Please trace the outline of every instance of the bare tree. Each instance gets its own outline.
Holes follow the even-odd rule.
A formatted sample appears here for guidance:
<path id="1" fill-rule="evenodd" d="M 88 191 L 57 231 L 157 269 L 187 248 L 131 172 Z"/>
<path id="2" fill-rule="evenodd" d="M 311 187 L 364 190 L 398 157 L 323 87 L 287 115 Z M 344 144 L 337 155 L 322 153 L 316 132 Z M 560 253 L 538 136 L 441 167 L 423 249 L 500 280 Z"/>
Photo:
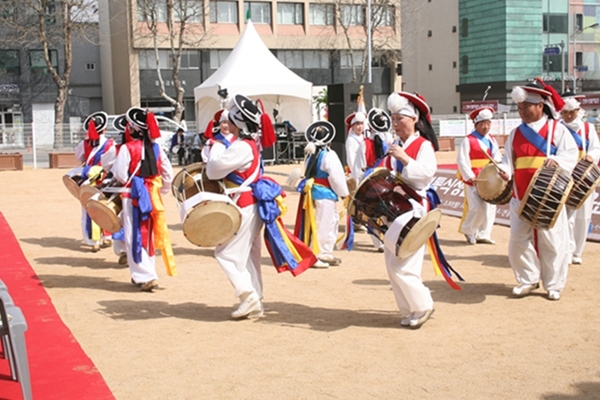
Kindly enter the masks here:
<path id="1" fill-rule="evenodd" d="M 204 8 L 204 0 L 137 0 L 138 24 L 136 31 L 136 35 L 141 38 L 146 38 L 151 40 L 155 55 L 155 64 L 159 85 L 159 92 L 160 96 L 171 103 L 175 110 L 174 119 L 180 122 L 184 109 L 183 101 L 185 90 L 180 79 L 181 58 L 185 49 L 193 49 L 210 40 L 210 35 L 203 23 L 205 14 L 208 10 Z M 169 61 L 175 96 L 170 96 L 165 89 L 165 82 L 162 74 L 159 49 L 167 48 L 169 53 Z"/>
<path id="2" fill-rule="evenodd" d="M 55 102 L 55 120 L 54 145 L 57 149 L 63 145 L 63 133 L 62 129 L 72 67 L 72 47 L 74 39 L 85 38 L 89 31 L 87 27 L 94 19 L 97 12 L 97 0 L 2 0 L 2 6 L 3 10 L 2 17 L 3 28 L 7 33 L 3 39 L 6 43 L 17 44 L 20 48 L 37 49 L 41 48 L 46 67 L 57 89 L 57 94 Z M 53 56 L 52 50 L 60 50 L 64 53 L 62 57 Z"/>
<path id="3" fill-rule="evenodd" d="M 367 74 L 367 60 L 367 45 L 366 34 L 368 27 L 366 12 L 366 0 L 336 0 L 336 21 L 341 30 L 347 45 L 350 65 L 352 72 L 352 82 L 364 82 Z M 371 46 L 373 53 L 380 55 L 389 66 L 394 67 L 400 56 L 398 37 L 400 33 L 395 30 L 400 26 L 395 22 L 398 14 L 396 7 L 400 3 L 392 0 L 371 0 L 371 34 L 372 42 Z M 356 63 L 360 58 L 360 77 L 357 73 Z"/>

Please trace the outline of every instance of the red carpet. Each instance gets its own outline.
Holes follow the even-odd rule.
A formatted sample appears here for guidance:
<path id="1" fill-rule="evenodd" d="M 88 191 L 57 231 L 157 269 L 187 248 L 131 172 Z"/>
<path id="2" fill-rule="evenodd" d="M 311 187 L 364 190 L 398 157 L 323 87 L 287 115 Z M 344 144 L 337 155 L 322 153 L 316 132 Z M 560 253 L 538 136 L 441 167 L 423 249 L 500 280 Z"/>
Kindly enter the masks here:
<path id="1" fill-rule="evenodd" d="M 1 212 L 0 215 L 0 279 L 5 283 L 16 306 L 21 308 L 27 321 L 28 329 L 25 335 L 29 362 L 33 399 L 114 399 L 113 394 L 91 360 L 84 352 L 69 329 L 62 321 L 56 311 L 49 296 L 26 259 L 17 240 Z M 0 359 L 0 399 L 22 399 L 20 384 L 11 380 L 9 367 L 7 359 Z"/>
<path id="2" fill-rule="evenodd" d="M 440 169 L 447 169 L 456 170 L 458 169 L 457 164 L 438 164 L 437 168 Z"/>

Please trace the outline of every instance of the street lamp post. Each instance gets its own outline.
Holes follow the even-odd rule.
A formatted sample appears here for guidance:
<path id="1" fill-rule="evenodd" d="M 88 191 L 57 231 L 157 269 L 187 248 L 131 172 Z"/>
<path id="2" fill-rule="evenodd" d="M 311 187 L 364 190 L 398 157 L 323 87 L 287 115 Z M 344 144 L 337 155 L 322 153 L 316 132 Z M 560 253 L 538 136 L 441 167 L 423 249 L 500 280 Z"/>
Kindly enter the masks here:
<path id="1" fill-rule="evenodd" d="M 599 23 L 595 23 L 593 24 L 583 28 L 579 27 L 576 27 L 576 29 L 572 35 L 573 43 L 573 91 L 572 91 L 575 95 L 576 91 L 577 69 L 577 62 L 576 40 L 577 36 L 587 29 L 591 28 L 595 28 L 599 26 Z"/>

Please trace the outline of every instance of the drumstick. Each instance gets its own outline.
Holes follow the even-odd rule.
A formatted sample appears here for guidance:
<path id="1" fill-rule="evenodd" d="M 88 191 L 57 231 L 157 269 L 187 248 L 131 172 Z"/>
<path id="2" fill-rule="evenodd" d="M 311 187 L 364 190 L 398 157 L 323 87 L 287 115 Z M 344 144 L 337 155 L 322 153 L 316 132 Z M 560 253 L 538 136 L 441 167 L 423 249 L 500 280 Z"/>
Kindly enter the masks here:
<path id="1" fill-rule="evenodd" d="M 491 162 L 498 170 L 503 170 L 499 167 L 501 166 L 489 155 L 487 151 L 483 151 L 483 152 L 486 156 Z"/>

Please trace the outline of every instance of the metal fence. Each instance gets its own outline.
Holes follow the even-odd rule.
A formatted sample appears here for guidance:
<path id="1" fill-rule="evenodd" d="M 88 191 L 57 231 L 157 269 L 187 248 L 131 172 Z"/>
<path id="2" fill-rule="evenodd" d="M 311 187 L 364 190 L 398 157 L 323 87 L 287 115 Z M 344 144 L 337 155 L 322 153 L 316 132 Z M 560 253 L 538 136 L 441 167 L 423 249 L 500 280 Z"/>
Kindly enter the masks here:
<path id="1" fill-rule="evenodd" d="M 23 155 L 23 165 L 35 168 L 49 168 L 50 158 L 49 154 L 55 152 L 74 152 L 75 148 L 79 142 L 85 138 L 86 133 L 83 128 L 83 123 L 76 123 L 57 125 L 49 123 L 45 124 L 33 123 L 25 124 L 21 124 L 9 127 L 4 127 L 0 126 L 0 154 L 10 154 L 19 153 Z M 106 134 L 109 137 L 120 140 L 118 133 L 108 130 Z M 166 139 L 170 139 L 170 136 L 174 133 L 169 130 L 164 130 L 161 126 L 161 131 Z M 195 123 L 190 123 L 188 126 L 188 132 L 195 132 Z"/>

